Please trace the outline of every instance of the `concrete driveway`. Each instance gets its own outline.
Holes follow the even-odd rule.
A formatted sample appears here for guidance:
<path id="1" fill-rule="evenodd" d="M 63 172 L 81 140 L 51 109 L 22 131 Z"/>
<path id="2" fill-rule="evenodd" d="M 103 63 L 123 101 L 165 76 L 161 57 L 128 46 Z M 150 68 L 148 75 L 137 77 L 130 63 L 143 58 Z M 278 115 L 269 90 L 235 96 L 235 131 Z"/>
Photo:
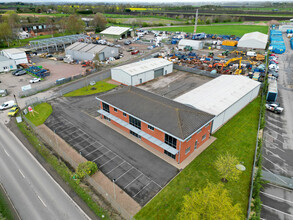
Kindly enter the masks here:
<path id="1" fill-rule="evenodd" d="M 96 163 L 98 167 L 109 179 L 113 181 L 136 201 L 143 206 L 165 186 L 178 172 L 176 168 L 156 156 L 117 132 L 108 127 L 92 117 L 91 115 L 96 115 L 94 110 L 97 110 L 97 102 L 94 95 L 81 98 L 59 98 L 52 101 L 53 113 L 48 119 L 45 124 L 79 152 L 87 159 Z"/>

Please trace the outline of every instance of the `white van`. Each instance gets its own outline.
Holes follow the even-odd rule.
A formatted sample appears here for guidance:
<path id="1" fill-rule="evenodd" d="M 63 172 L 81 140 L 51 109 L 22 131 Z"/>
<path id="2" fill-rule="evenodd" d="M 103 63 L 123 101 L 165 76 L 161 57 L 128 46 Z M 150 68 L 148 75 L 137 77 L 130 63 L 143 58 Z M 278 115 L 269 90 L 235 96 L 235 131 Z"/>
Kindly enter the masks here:
<path id="1" fill-rule="evenodd" d="M 0 106 L 0 110 L 3 110 L 8 109 L 14 106 L 12 105 L 15 105 L 15 101 L 14 100 L 10 100 L 10 101 L 5 102 Z"/>
<path id="2" fill-rule="evenodd" d="M 248 51 L 247 54 L 247 56 L 252 56 L 252 57 L 256 56 L 256 52 L 252 51 Z"/>

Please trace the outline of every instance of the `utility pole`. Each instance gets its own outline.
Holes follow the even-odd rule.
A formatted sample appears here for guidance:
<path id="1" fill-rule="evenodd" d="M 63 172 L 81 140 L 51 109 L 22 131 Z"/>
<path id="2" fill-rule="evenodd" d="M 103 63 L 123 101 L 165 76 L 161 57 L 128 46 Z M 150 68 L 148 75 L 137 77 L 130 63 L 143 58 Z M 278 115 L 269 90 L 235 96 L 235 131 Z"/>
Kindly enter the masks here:
<path id="1" fill-rule="evenodd" d="M 196 33 L 197 29 L 198 13 L 198 9 L 196 9 L 196 13 L 195 22 L 194 29 L 194 33 Z"/>

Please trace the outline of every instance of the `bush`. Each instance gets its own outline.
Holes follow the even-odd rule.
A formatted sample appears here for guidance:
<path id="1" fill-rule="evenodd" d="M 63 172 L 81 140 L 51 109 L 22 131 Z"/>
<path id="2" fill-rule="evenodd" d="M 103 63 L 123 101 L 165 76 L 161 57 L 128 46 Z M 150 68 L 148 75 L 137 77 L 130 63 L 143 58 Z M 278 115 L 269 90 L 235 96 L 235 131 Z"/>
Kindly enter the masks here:
<path id="1" fill-rule="evenodd" d="M 148 27 L 148 23 L 144 22 L 142 23 L 142 27 Z"/>
<path id="2" fill-rule="evenodd" d="M 87 175 L 91 176 L 92 175 L 98 170 L 97 165 L 96 163 L 95 165 L 95 163 L 91 161 L 86 161 L 88 162 L 80 163 L 77 168 L 76 173 L 78 179 L 82 179 Z"/>

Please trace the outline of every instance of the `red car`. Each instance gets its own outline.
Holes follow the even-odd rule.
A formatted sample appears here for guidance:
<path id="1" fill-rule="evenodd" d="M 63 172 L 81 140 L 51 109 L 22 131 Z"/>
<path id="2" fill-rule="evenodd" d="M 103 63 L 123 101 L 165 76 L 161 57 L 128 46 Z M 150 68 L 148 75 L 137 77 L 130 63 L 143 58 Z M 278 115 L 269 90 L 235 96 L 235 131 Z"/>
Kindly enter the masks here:
<path id="1" fill-rule="evenodd" d="M 271 59 L 273 60 L 269 60 L 271 61 L 275 63 L 275 64 L 279 64 L 279 62 L 275 60 Z"/>
<path id="2" fill-rule="evenodd" d="M 135 50 L 131 52 L 131 55 L 134 55 L 139 53 L 139 50 Z"/>
<path id="3" fill-rule="evenodd" d="M 278 58 L 279 57 L 275 54 L 270 54 L 270 56 L 273 56 Z"/>

